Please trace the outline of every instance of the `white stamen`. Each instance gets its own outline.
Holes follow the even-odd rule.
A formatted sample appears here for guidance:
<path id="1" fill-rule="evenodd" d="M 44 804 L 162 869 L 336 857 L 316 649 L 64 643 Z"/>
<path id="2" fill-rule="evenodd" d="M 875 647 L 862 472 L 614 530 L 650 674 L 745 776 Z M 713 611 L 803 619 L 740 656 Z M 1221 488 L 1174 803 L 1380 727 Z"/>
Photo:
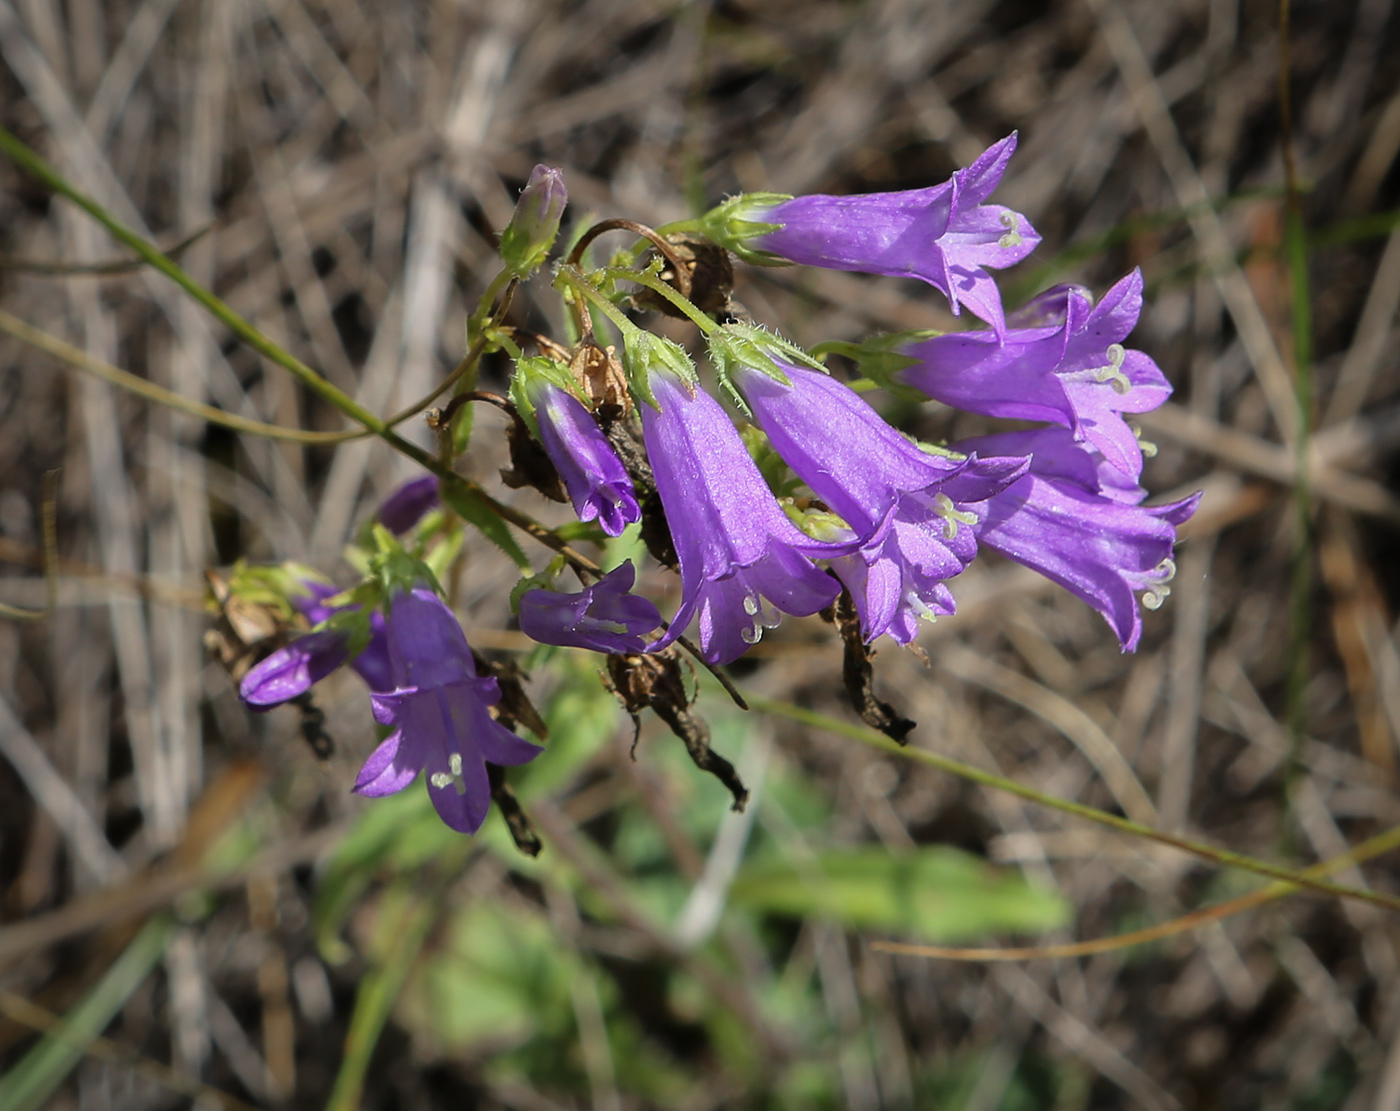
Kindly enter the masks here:
<path id="1" fill-rule="evenodd" d="M 1093 372 L 1098 381 L 1110 383 L 1116 394 L 1125 395 L 1131 390 L 1132 383 L 1121 370 L 1126 354 L 1125 348 L 1121 344 L 1113 343 L 1107 349 L 1106 354 L 1109 361 L 1107 365 L 1095 368 Z"/>
<path id="2" fill-rule="evenodd" d="M 1023 238 L 1019 230 L 1019 221 L 1016 213 L 1009 211 L 1001 213 L 1000 220 L 1001 224 L 1009 230 L 998 239 L 998 247 L 1008 249 L 1021 245 Z"/>
<path id="3" fill-rule="evenodd" d="M 975 513 L 968 511 L 959 511 L 952 500 L 947 495 L 940 493 L 933 498 L 934 509 L 937 514 L 944 518 L 945 538 L 950 540 L 956 537 L 959 523 L 973 527 L 977 525 L 979 519 Z"/>
<path id="4" fill-rule="evenodd" d="M 458 795 L 466 795 L 467 789 L 463 776 L 463 759 L 459 753 L 451 753 L 448 757 L 449 773 L 435 773 L 429 777 L 430 785 L 438 789 L 445 789 L 450 786 L 454 786 Z"/>
<path id="5" fill-rule="evenodd" d="M 1146 591 L 1143 595 L 1141 601 L 1144 608 L 1155 611 L 1160 608 L 1171 591 L 1169 586 L 1161 585 Z"/>
<path id="6" fill-rule="evenodd" d="M 760 612 L 760 602 L 757 596 L 750 594 L 745 596 L 742 604 L 744 609 L 745 613 L 752 617 Z"/>
<path id="7" fill-rule="evenodd" d="M 934 623 L 937 619 L 937 614 L 919 597 L 915 591 L 911 590 L 904 595 L 904 600 L 918 618 Z"/>

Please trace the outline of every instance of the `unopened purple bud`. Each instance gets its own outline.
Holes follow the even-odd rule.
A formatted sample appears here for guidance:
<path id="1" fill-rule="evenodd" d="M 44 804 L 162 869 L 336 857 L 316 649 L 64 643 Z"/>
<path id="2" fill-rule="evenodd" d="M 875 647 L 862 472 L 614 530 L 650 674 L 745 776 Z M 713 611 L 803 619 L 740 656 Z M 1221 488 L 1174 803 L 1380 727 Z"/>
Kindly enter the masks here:
<path id="1" fill-rule="evenodd" d="M 381 504 L 378 514 L 379 522 L 392 533 L 399 535 L 407 533 L 430 511 L 438 506 L 440 501 L 437 477 L 428 475 L 402 484 Z"/>
<path id="2" fill-rule="evenodd" d="M 643 636 L 659 627 L 662 619 L 655 605 L 647 599 L 630 593 L 635 583 L 635 566 L 627 561 L 581 592 L 569 593 L 538 589 L 527 590 L 520 599 L 519 618 L 522 632 L 540 643 L 582 648 L 610 654 L 635 654 L 645 651 Z"/>
<path id="3" fill-rule="evenodd" d="M 315 684 L 345 663 L 348 652 L 348 635 L 335 629 L 308 634 L 277 650 L 253 667 L 245 676 L 240 685 L 241 698 L 253 709 L 266 710 L 304 694 Z"/>
<path id="4" fill-rule="evenodd" d="M 508 268 L 517 276 L 523 278 L 537 270 L 545 259 L 557 236 L 563 211 L 567 203 L 567 193 L 561 171 L 541 164 L 535 167 L 519 199 L 510 223 L 501 235 L 499 253 Z"/>

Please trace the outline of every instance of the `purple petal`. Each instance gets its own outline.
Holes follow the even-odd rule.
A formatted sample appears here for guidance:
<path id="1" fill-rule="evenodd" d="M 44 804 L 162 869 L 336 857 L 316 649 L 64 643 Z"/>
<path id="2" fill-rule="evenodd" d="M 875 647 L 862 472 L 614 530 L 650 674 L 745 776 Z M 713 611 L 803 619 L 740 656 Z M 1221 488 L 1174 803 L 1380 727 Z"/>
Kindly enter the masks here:
<path id="1" fill-rule="evenodd" d="M 661 624 L 660 614 L 650 600 L 628 593 L 635 581 L 635 567 L 628 561 L 582 592 L 568 593 L 537 589 L 526 591 L 520 599 L 519 619 L 522 632 L 541 643 L 583 648 L 604 653 L 639 653 L 645 650 L 644 635 L 653 631 Z"/>
<path id="2" fill-rule="evenodd" d="M 439 596 L 427 587 L 419 586 L 410 591 L 397 593 L 391 602 L 388 620 L 388 652 L 395 686 L 428 688 L 476 677 L 474 660 L 459 622 Z"/>
<path id="3" fill-rule="evenodd" d="M 597 519 L 606 534 L 617 537 L 628 524 L 640 519 L 640 511 L 631 480 L 617 454 L 583 404 L 565 389 L 543 379 L 534 379 L 529 387 L 532 392 L 543 446 L 559 472 L 579 519 L 584 522 Z"/>
<path id="4" fill-rule="evenodd" d="M 366 797 L 382 797 L 396 793 L 411 783 L 420 770 L 416 762 L 398 760 L 402 744 L 402 731 L 396 731 L 383 741 L 373 752 L 362 767 L 352 790 Z"/>
<path id="5" fill-rule="evenodd" d="M 732 378 L 776 451 L 807 485 L 860 536 L 870 536 L 902 492 L 926 489 L 960 469 L 961 462 L 925 452 L 889 425 L 865 400 L 844 384 L 826 374 L 779 361 L 791 384 L 787 386 L 759 370 L 740 366 L 732 368 Z"/>
<path id="6" fill-rule="evenodd" d="M 1193 499 L 1155 510 L 1125 504 L 1090 493 L 1073 484 L 1029 474 L 987 504 L 987 515 L 977 532 L 982 543 L 1050 578 L 1093 606 L 1106 618 L 1126 651 L 1134 649 L 1142 632 L 1137 591 L 1160 597 L 1173 569 L 1170 558 L 1175 538 L 1173 523 L 1195 508 Z"/>
<path id="7" fill-rule="evenodd" d="M 1023 259 L 1041 240 L 1025 217 L 1006 208 L 981 204 L 998 184 L 1017 142 L 1014 134 L 989 148 L 968 168 L 956 172 L 948 182 L 925 189 L 851 196 L 805 195 L 781 202 L 761 215 L 765 222 L 782 225 L 779 230 L 756 238 L 753 246 L 802 265 L 919 278 L 943 291 L 955 315 L 963 304 L 1002 332 L 1005 328 L 998 292 L 983 268 L 1003 268 Z"/>
<path id="8" fill-rule="evenodd" d="M 437 507 L 440 501 L 437 477 L 428 475 L 403 484 L 381 504 L 378 514 L 379 522 L 391 532 L 400 535 L 407 533 L 431 510 Z"/>
<path id="9" fill-rule="evenodd" d="M 274 652 L 251 669 L 244 677 L 240 685 L 241 698 L 254 709 L 268 709 L 306 693 L 312 686 L 344 663 L 347 655 L 345 634 L 334 629 L 306 635 Z"/>
<path id="10" fill-rule="evenodd" d="M 795 527 L 781 510 L 724 410 L 702 389 L 692 395 L 685 385 L 668 373 L 656 371 L 650 381 L 660 409 L 642 406 L 644 439 L 680 563 L 682 583 L 682 602 L 667 634 L 648 648 L 654 651 L 674 641 L 703 607 L 701 641 L 724 646 L 705 649 L 707 659 L 732 658 L 746 631 L 755 639 L 774 622 L 755 621 L 765 597 L 779 609 L 799 616 L 816 611 L 835 597 L 836 585 L 812 564 L 810 557 L 832 557 L 849 552 L 855 543 L 833 544 L 813 540 Z"/>

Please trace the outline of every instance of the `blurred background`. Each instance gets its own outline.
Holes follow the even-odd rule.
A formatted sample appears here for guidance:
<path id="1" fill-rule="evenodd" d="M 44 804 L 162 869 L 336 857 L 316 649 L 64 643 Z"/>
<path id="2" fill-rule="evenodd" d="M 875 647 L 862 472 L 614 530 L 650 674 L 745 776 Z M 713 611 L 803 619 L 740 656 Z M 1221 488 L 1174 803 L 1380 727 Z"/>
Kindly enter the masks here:
<path id="1" fill-rule="evenodd" d="M 318 761 L 292 709 L 251 717 L 206 643 L 205 568 L 294 559 L 353 582 L 340 553 L 383 496 L 415 470 L 381 445 L 272 444 L 146 404 L 19 342 L 0 334 L 0 602 L 42 606 L 42 474 L 60 467 L 58 609 L 43 623 L 0 622 L 0 1108 L 308 1107 L 409 1109 L 1002 1108 L 1400 1108 L 1400 921 L 1371 907 L 1300 895 L 1155 943 L 1067 961 L 948 962 L 876 952 L 872 940 L 1051 943 L 1116 934 L 1254 889 L 1257 882 L 780 718 L 739 712 L 706 680 L 699 707 L 755 796 L 744 816 L 654 719 L 634 731 L 583 654 L 536 652 L 508 623 L 513 567 L 479 540 L 452 590 L 473 644 L 523 667 L 551 730 L 548 753 L 512 779 L 546 846 L 537 861 L 517 853 L 495 815 L 475 840 L 443 829 L 420 788 L 368 805 L 347 791 L 374 738 L 363 689 L 337 676 L 318 695 L 336 752 Z M 918 724 L 911 743 L 1147 823 L 1299 866 L 1400 823 L 1397 795 L 1400 397 L 1400 14 L 1390 0 L 1294 2 L 1284 71 L 1279 6 L 1259 0 L 731 0 L 670 4 L 642 0 L 0 0 L 0 121 L 275 339 L 379 413 L 426 393 L 461 357 L 466 317 L 496 271 L 494 239 L 536 161 L 564 168 L 573 227 L 614 215 L 654 224 L 691 215 L 740 190 L 857 192 L 933 185 L 1013 129 L 1021 143 L 995 199 L 1027 214 L 1045 243 L 1001 283 L 1008 307 L 1061 280 L 1103 288 L 1140 265 L 1148 303 L 1131 343 L 1156 358 L 1177 392 L 1141 425 L 1158 450 L 1143 479 L 1156 498 L 1207 492 L 1181 546 L 1174 591 L 1130 656 L 1089 608 L 1029 573 L 987 557 L 953 584 L 961 612 L 926 630 L 916 654 L 883 647 L 878 689 Z M 127 256 L 87 217 L 6 162 L 0 163 L 0 309 L 98 358 L 228 411 L 310 429 L 340 429 L 342 419 Z M 736 295 L 756 318 L 804 344 L 952 323 L 938 294 L 918 283 L 812 271 L 739 267 Z M 789 622 L 732 670 L 745 690 L 855 720 L 839 699 L 839 639 L 819 621 Z M 884 401 L 887 416 L 928 440 L 981 434 L 988 421 Z M 482 412 L 466 469 L 493 489 L 505 458 L 500 415 Z M 516 300 L 512 321 L 558 334 L 559 309 L 543 277 Z M 1290 236 L 1281 89 L 1286 89 L 1303 232 Z M 1312 526 L 1298 577 L 1297 458 L 1309 459 Z M 1337 879 L 1395 891 L 1398 865 L 1386 858 Z M 1291 400 L 1300 371 L 1312 380 L 1312 428 L 1300 429 Z M 566 519 L 527 489 L 507 496 L 550 523 Z M 482 384 L 499 389 L 508 366 L 488 361 Z"/>

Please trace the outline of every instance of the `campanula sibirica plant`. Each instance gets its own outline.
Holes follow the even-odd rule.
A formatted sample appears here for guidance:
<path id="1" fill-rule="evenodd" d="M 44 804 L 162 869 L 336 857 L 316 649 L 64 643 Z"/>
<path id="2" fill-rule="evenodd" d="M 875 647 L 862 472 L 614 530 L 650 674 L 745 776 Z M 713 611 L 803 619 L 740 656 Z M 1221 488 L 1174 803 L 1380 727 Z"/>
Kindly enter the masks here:
<path id="1" fill-rule="evenodd" d="M 713 670 L 748 654 L 782 619 L 822 615 L 841 629 L 848 691 L 864 720 L 901 741 L 914 725 L 868 693 L 872 641 L 914 645 L 925 622 L 955 614 L 959 574 L 988 550 L 1034 569 L 1101 612 L 1125 651 L 1139 643 L 1143 613 L 1168 597 L 1177 529 L 1194 511 L 1197 497 L 1151 507 L 1142 483 L 1143 445 L 1127 417 L 1162 405 L 1172 390 L 1150 356 L 1126 345 L 1142 307 L 1142 276 L 1135 270 L 1098 297 L 1082 286 L 1062 285 L 1006 309 L 993 272 L 1023 260 L 1040 240 L 1026 216 L 991 200 L 1016 151 L 1012 134 L 946 181 L 911 190 L 858 196 L 750 194 L 731 198 L 701 217 L 654 230 L 621 218 L 574 230 L 551 273 L 568 325 L 559 336 L 534 333 L 509 315 L 512 293 L 545 266 L 568 200 L 560 170 L 537 166 L 500 241 L 503 269 L 470 319 L 468 357 L 449 402 L 427 412 L 447 464 L 471 449 L 464 407 L 483 400 L 506 410 L 511 422 L 511 483 L 572 504 L 577 520 L 553 531 L 442 470 L 409 482 L 386 500 L 350 558 L 363 577 L 343 589 L 308 580 L 284 605 L 297 626 L 241 682 L 244 699 L 259 710 L 294 699 L 347 663 L 365 679 L 382 738 L 352 786 L 365 797 L 396 793 L 421 774 L 438 814 L 453 830 L 476 832 L 495 799 L 522 849 L 538 850 L 501 769 L 533 762 L 546 738 L 516 665 L 473 652 L 448 597 L 464 528 L 478 528 L 521 568 L 511 602 L 519 628 L 507 635 L 538 645 L 532 660 L 562 648 L 598 653 L 605 681 L 632 716 L 651 708 L 683 741 L 696 764 L 722 779 L 740 808 L 748 796 L 729 762 L 713 751 L 682 663 L 686 652 Z M 813 348 L 851 356 L 864 377 L 844 381 L 821 359 L 751 321 L 733 296 L 733 257 L 751 265 L 799 265 L 917 279 L 937 288 L 965 330 L 886 336 Z M 882 417 L 882 388 L 917 406 L 924 399 L 1023 425 L 953 444 L 921 442 Z M 507 397 L 472 388 L 470 359 L 502 351 L 514 369 Z M 658 311 L 696 326 L 692 350 L 708 350 L 712 379 L 673 336 L 647 327 Z M 627 231 L 633 240 L 602 263 L 590 253 L 599 235 Z M 536 566 L 507 525 L 553 549 L 548 566 Z"/>

